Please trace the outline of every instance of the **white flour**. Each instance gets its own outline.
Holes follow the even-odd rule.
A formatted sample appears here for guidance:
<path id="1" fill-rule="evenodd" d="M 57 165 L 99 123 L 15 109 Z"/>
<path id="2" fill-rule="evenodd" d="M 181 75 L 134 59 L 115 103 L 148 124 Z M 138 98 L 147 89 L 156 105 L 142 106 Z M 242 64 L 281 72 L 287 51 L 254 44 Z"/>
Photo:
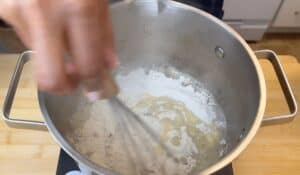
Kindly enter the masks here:
<path id="1" fill-rule="evenodd" d="M 215 101 L 212 95 L 205 89 L 197 86 L 191 78 L 180 74 L 176 70 L 171 68 L 167 68 L 161 72 L 159 71 L 148 70 L 140 68 L 133 71 L 126 75 L 119 75 L 115 78 L 121 89 L 120 95 L 121 94 L 120 98 L 125 98 L 122 96 L 126 96 L 126 102 L 130 107 L 137 102 L 140 98 L 146 94 L 159 97 L 162 96 L 166 96 L 178 101 L 182 102 L 194 113 L 198 116 L 204 121 L 208 123 L 212 122 L 212 120 L 216 119 L 216 114 L 214 114 L 215 108 L 211 106 L 216 105 Z"/>

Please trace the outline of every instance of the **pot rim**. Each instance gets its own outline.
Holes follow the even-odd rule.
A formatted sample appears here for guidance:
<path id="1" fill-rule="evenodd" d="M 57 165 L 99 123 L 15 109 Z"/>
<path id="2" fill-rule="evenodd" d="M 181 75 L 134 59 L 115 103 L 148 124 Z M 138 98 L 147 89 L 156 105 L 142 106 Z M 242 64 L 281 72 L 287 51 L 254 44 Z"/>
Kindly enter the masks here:
<path id="1" fill-rule="evenodd" d="M 266 86 L 264 76 L 260 65 L 256 56 L 253 51 L 241 36 L 228 25 L 223 22 L 215 17 L 205 12 L 194 7 L 177 2 L 173 1 L 169 1 L 173 5 L 177 7 L 184 8 L 192 11 L 209 19 L 213 22 L 225 29 L 233 38 L 237 39 L 247 52 L 256 70 L 259 87 L 259 93 L 260 95 L 256 117 L 252 124 L 251 128 L 247 134 L 239 144 L 230 152 L 216 163 L 206 168 L 197 174 L 201 175 L 213 173 L 219 170 L 234 160 L 248 145 L 255 135 L 261 124 L 263 117 L 265 109 L 266 103 Z M 73 159 L 85 165 L 93 171 L 96 172 L 100 172 L 109 175 L 113 175 L 116 174 L 107 169 L 102 167 L 97 166 L 96 164 L 88 160 L 67 143 L 66 140 L 60 133 L 55 126 L 48 114 L 47 109 L 45 105 L 45 97 L 44 92 L 38 91 L 38 98 L 40 107 L 48 129 L 55 140 Z M 119 4 L 130 3 L 134 0 L 126 0 L 128 1 L 119 2 L 112 5 L 112 6 L 116 6 Z"/>

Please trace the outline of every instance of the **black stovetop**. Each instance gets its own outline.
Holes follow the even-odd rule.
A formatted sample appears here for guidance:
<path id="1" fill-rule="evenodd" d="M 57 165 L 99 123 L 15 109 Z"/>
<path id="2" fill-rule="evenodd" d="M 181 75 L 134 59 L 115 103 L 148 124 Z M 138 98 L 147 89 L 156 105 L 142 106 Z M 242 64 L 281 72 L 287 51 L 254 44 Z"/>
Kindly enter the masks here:
<path id="1" fill-rule="evenodd" d="M 69 172 L 75 170 L 79 170 L 79 169 L 76 162 L 65 152 L 61 149 L 59 157 L 59 159 L 56 174 L 57 175 L 64 175 Z M 230 164 L 227 166 L 212 175 L 233 175 L 233 171 L 232 164 Z"/>

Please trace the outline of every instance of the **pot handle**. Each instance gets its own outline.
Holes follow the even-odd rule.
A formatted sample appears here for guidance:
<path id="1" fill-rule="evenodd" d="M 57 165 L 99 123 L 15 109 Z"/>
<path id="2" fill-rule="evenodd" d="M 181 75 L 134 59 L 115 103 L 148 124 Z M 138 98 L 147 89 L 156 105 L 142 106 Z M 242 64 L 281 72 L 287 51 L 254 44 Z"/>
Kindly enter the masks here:
<path id="1" fill-rule="evenodd" d="M 46 126 L 44 122 L 28 120 L 16 119 L 11 118 L 10 115 L 11 110 L 13 102 L 18 85 L 21 75 L 25 63 L 27 63 L 30 59 L 30 55 L 34 52 L 30 51 L 25 51 L 19 56 L 14 72 L 10 81 L 6 97 L 4 102 L 3 109 L 3 118 L 7 124 L 11 127 L 15 128 L 28 129 L 43 130 L 47 130 Z"/>
<path id="2" fill-rule="evenodd" d="M 263 119 L 263 125 L 267 125 L 275 123 L 279 123 L 286 122 L 290 121 L 294 119 L 297 113 L 297 103 L 295 99 L 295 97 L 292 90 L 285 73 L 283 69 L 279 59 L 277 55 L 274 51 L 270 50 L 259 50 L 254 52 L 259 59 L 266 59 L 270 61 L 276 73 L 278 79 L 280 83 L 281 88 L 283 92 L 289 108 L 290 113 L 288 114 L 284 114 L 267 117 Z"/>

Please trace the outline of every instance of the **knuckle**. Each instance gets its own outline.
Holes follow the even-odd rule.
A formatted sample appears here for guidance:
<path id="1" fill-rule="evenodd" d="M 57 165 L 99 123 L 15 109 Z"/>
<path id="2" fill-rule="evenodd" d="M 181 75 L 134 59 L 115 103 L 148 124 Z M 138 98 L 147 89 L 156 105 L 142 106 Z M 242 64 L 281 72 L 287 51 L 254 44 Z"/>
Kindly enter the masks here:
<path id="1" fill-rule="evenodd" d="M 81 77 L 85 79 L 87 79 L 94 78 L 99 76 L 99 67 L 95 66 L 89 66 L 88 69 L 82 69 L 81 72 Z"/>
<path id="2" fill-rule="evenodd" d="M 97 58 L 97 55 L 95 54 L 89 54 L 84 57 L 79 58 L 78 61 L 79 69 L 79 73 L 82 78 L 91 78 L 99 76 L 103 67 L 103 63 L 102 59 Z"/>
<path id="3" fill-rule="evenodd" d="M 68 89 L 68 85 L 67 82 L 62 79 L 58 79 L 52 80 L 48 78 L 47 80 L 47 78 L 39 77 L 38 80 L 38 85 L 40 89 L 50 92 L 54 92 L 58 93 L 59 92 L 63 92 L 67 90 Z"/>

